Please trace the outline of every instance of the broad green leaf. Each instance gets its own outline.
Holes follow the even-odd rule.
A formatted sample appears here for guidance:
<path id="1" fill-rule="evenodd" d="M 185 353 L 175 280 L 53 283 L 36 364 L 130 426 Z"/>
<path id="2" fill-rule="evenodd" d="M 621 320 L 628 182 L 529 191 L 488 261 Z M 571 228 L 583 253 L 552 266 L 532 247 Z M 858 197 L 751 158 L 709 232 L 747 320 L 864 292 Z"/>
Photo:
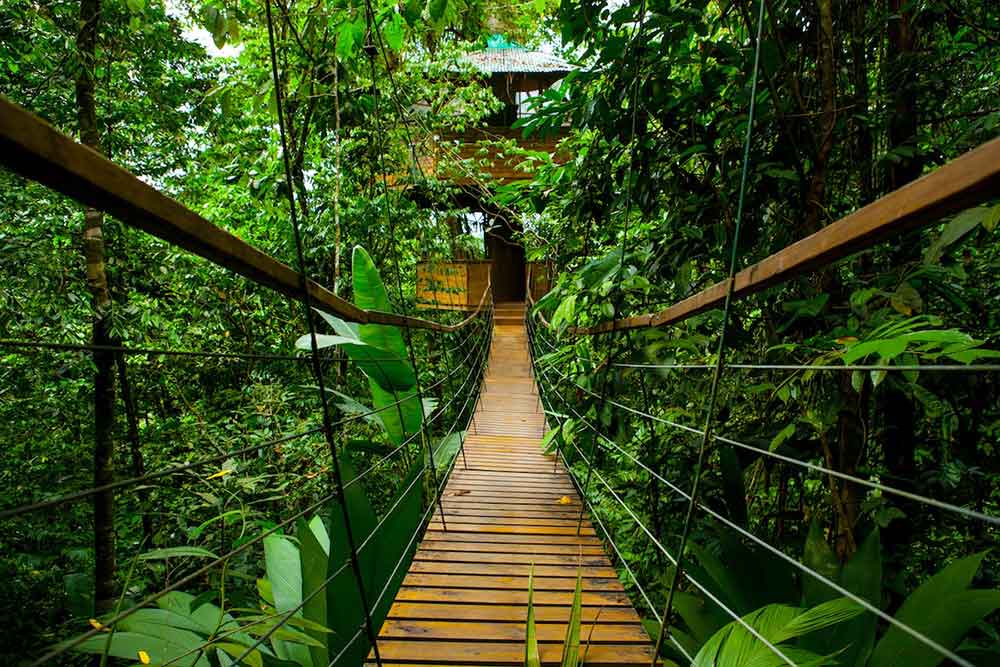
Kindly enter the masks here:
<path id="1" fill-rule="evenodd" d="M 811 522 L 804 549 L 803 562 L 807 567 L 829 579 L 837 581 L 839 577 L 841 567 L 839 560 L 830 547 L 824 535 L 822 523 L 819 519 L 815 519 Z M 836 597 L 836 593 L 826 585 L 814 578 L 809 576 L 802 577 L 803 605 L 810 607 L 818 605 Z"/>
<path id="2" fill-rule="evenodd" d="M 925 582 L 906 599 L 895 616 L 897 620 L 952 651 L 972 627 L 987 615 L 1000 607 L 1000 591 L 982 590 L 967 590 L 987 552 L 983 552 L 955 561 Z M 943 656 L 893 625 L 878 642 L 869 663 L 883 667 L 934 667 L 944 661 Z"/>
<path id="3" fill-rule="evenodd" d="M 753 608 L 745 587 L 736 573 L 717 556 L 707 549 L 691 541 L 688 547 L 694 555 L 697 563 L 707 574 L 711 578 L 711 582 L 697 578 L 729 607 L 741 614 L 747 613 Z"/>
<path id="4" fill-rule="evenodd" d="M 86 619 L 94 616 L 94 583 L 92 573 L 74 573 L 64 576 L 64 586 L 72 617 Z"/>
<path id="5" fill-rule="evenodd" d="M 322 349 L 336 346 L 344 350 L 352 361 L 362 370 L 369 379 L 387 391 L 404 391 L 414 386 L 417 378 L 408 362 L 381 348 L 341 336 L 316 334 L 317 348 Z M 296 341 L 296 348 L 307 350 L 311 348 L 311 337 L 307 333 Z"/>
<path id="6" fill-rule="evenodd" d="M 973 230 L 979 225 L 991 218 L 991 210 L 985 206 L 978 206 L 964 211 L 958 214 L 947 223 L 942 233 L 931 245 L 926 252 L 924 260 L 927 263 L 934 263 L 939 261 L 943 255 L 945 249 Z"/>
<path id="7" fill-rule="evenodd" d="M 578 567 L 578 573 L 571 611 L 564 641 L 561 662 L 561 667 L 576 667 L 580 662 L 580 641 L 582 606 L 582 569 Z"/>
<path id="8" fill-rule="evenodd" d="M 327 391 L 336 397 L 336 407 L 346 414 L 361 416 L 370 423 L 374 423 L 384 428 L 380 414 L 376 413 L 373 414 L 373 408 L 364 404 L 349 396 L 329 387 L 325 387 Z"/>
<path id="9" fill-rule="evenodd" d="M 527 607 L 525 651 L 524 667 L 541 667 L 541 662 L 537 637 L 533 599 L 533 577 L 534 565 L 532 562 L 529 572 Z"/>
<path id="10" fill-rule="evenodd" d="M 241 658 L 240 663 L 254 667 L 263 667 L 264 663 L 264 658 L 260 651 L 255 649 L 245 655 L 247 647 L 235 643 L 222 641 L 212 644 L 217 649 L 222 650 L 234 659 Z"/>
<path id="11" fill-rule="evenodd" d="M 807 610 L 796 616 L 782 627 L 778 632 L 768 635 L 768 639 L 774 642 L 784 642 L 819 630 L 823 630 L 856 617 L 864 611 L 860 605 L 849 598 L 841 597 L 827 602 Z"/>
<path id="12" fill-rule="evenodd" d="M 561 433 L 561 428 L 553 428 L 546 433 L 541 443 L 544 453 L 549 454 L 555 451 L 558 445 L 558 437 Z"/>
<path id="13" fill-rule="evenodd" d="M 355 323 L 350 323 L 340 318 L 315 308 L 315 312 L 320 315 L 323 320 L 328 323 L 337 335 L 353 339 L 357 341 L 361 341 L 359 329 L 359 325 Z"/>
<path id="14" fill-rule="evenodd" d="M 921 311 L 923 308 L 923 301 L 918 291 L 909 284 L 904 282 L 897 289 L 890 299 L 892 307 L 899 312 L 908 316 Z"/>
<path id="15" fill-rule="evenodd" d="M 214 15 L 214 20 L 209 29 L 212 34 L 214 44 L 217 48 L 221 49 L 225 46 L 228 34 L 228 25 L 225 15 L 220 11 L 216 11 Z"/>
<path id="16" fill-rule="evenodd" d="M 299 606 L 302 600 L 302 575 L 299 550 L 287 536 L 272 534 L 264 539 L 265 566 L 275 605 L 275 610 L 279 613 L 286 613 Z M 313 667 L 309 650 L 304 646 L 283 641 L 276 637 L 272 637 L 272 643 L 278 656 L 283 659 L 291 659 L 306 667 Z M 301 616 L 301 610 L 295 613 Z"/>
<path id="17" fill-rule="evenodd" d="M 453 433 L 440 441 L 434 448 L 434 463 L 437 470 L 446 469 L 458 452 L 465 438 L 465 431 Z"/>
<path id="18" fill-rule="evenodd" d="M 328 571 L 330 546 L 329 537 L 321 518 L 316 516 L 309 523 L 299 522 L 297 534 L 299 540 L 302 588 L 303 598 L 311 595 L 302 608 L 302 617 L 323 627 L 328 623 L 327 596 L 324 590 Z M 328 665 L 330 661 L 326 643 L 327 639 L 324 632 L 305 631 L 321 644 L 309 648 L 313 666 L 318 667 Z"/>
<path id="19" fill-rule="evenodd" d="M 138 663 L 139 650 L 146 652 L 150 658 L 150 665 L 155 666 L 171 661 L 179 667 L 212 667 L 209 659 L 202 653 L 195 651 L 204 641 L 200 635 L 184 630 L 174 629 L 160 636 L 152 636 L 144 634 L 117 630 L 111 637 L 109 655 Z M 98 655 L 103 654 L 108 643 L 108 637 L 102 633 L 84 641 L 73 650 Z M 178 657 L 187 653 L 186 657 Z"/>
<path id="20" fill-rule="evenodd" d="M 360 598 L 353 568 L 348 567 L 330 581 L 327 587 L 328 626 L 334 633 L 328 639 L 328 646 L 331 656 L 338 654 L 364 621 Z M 378 520 L 365 493 L 363 481 L 345 487 L 345 503 L 356 545 L 362 542 L 372 531 Z M 351 553 L 341 505 L 335 502 L 329 508 L 330 524 L 330 557 L 328 565 L 327 578 L 351 558 Z M 365 642 L 358 640 L 345 651 L 342 661 L 351 658 L 346 664 L 361 664 L 369 651 Z M 367 549 L 360 554 L 363 580 L 367 582 L 366 591 L 371 591 L 374 566 L 366 555 L 371 552 Z M 346 457 L 340 457 L 340 465 L 345 484 L 355 479 L 356 473 Z"/>
<path id="21" fill-rule="evenodd" d="M 395 393 L 384 390 L 376 382 L 370 382 L 370 389 L 372 396 L 373 404 L 390 440 L 394 445 L 399 446 L 409 437 L 417 433 L 422 426 L 421 409 L 418 395 L 415 390 Z M 414 439 L 419 445 L 419 439 Z"/>
<path id="22" fill-rule="evenodd" d="M 402 48 L 405 36 L 405 23 L 402 16 L 398 12 L 393 12 L 390 19 L 386 24 L 383 30 L 383 34 L 387 47 L 393 51 L 398 51 Z"/>
<path id="23" fill-rule="evenodd" d="M 352 258 L 352 274 L 354 293 L 354 300 L 357 306 L 363 309 L 391 313 L 393 310 L 380 275 L 371 258 L 361 246 L 355 246 Z M 358 328 L 360 340 L 368 345 L 388 352 L 391 357 L 401 359 L 408 359 L 407 347 L 399 327 L 377 324 L 360 324 Z"/>
<path id="24" fill-rule="evenodd" d="M 787 439 L 795 435 L 796 429 L 796 424 L 794 422 L 788 424 L 772 438 L 769 448 L 769 451 L 773 452 L 779 448 Z"/>
<path id="25" fill-rule="evenodd" d="M 711 602 L 689 593 L 677 591 L 674 598 L 674 607 L 697 642 L 699 647 L 727 623 L 729 617 L 717 606 Z"/>
<path id="26" fill-rule="evenodd" d="M 171 558 L 191 557 L 198 558 L 205 558 L 218 559 L 217 555 L 207 550 L 197 547 L 169 547 L 169 548 L 155 549 L 144 553 L 139 556 L 140 560 L 161 560 Z"/>
<path id="27" fill-rule="evenodd" d="M 747 624 L 799 666 L 828 664 L 828 658 L 783 642 L 836 625 L 857 615 L 860 609 L 856 604 L 838 598 L 806 611 L 785 605 L 776 604 L 768 605 L 742 617 Z M 693 664 L 697 667 L 776 667 L 786 664 L 774 651 L 740 624 L 733 620 L 708 640 L 696 656 Z"/>
<path id="28" fill-rule="evenodd" d="M 551 320 L 551 324 L 553 328 L 559 330 L 565 328 L 575 317 L 576 295 L 570 295 L 561 302 L 555 312 Z"/>
<path id="29" fill-rule="evenodd" d="M 874 529 L 863 541 L 856 552 L 844 566 L 841 572 L 840 584 L 877 608 L 881 608 L 882 586 L 882 559 L 880 545 L 880 532 Z M 844 665 L 862 667 L 873 649 L 879 619 L 874 613 L 866 611 L 857 617 L 830 630 L 810 638 L 828 637 L 830 641 L 826 646 L 818 651 L 827 653 L 842 650 L 838 655 L 839 662 Z"/>

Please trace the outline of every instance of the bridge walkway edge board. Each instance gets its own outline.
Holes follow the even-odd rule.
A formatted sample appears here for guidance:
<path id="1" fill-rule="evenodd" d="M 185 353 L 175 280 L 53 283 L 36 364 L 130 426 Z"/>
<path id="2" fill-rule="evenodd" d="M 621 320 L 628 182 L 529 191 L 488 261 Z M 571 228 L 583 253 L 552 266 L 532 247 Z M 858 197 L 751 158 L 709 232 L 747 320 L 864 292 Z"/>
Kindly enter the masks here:
<path id="1" fill-rule="evenodd" d="M 464 445 L 468 469 L 459 460 L 443 491 L 444 523 L 437 509 L 377 638 L 383 664 L 401 667 L 409 665 L 461 667 L 524 665 L 528 572 L 534 565 L 534 605 L 542 665 L 559 665 L 578 570 L 582 572 L 583 604 L 581 639 L 589 667 L 637 667 L 651 664 L 652 643 L 624 590 L 596 532 L 586 515 L 579 536 L 576 529 L 581 502 L 565 468 L 540 448 L 546 425 L 531 373 L 522 304 L 497 305 L 508 316 L 496 324 L 484 387 Z"/>

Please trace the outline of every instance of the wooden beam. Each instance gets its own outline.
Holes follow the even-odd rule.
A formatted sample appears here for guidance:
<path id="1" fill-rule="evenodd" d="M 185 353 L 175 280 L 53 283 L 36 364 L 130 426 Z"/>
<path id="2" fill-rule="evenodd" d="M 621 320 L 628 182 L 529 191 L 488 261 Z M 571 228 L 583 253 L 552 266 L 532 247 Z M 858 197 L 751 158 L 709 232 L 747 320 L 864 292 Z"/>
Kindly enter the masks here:
<path id="1" fill-rule="evenodd" d="M 0 163 L 24 177 L 41 183 L 88 206 L 101 210 L 132 226 L 235 272 L 256 283 L 298 300 L 302 298 L 302 282 L 298 272 L 205 219 L 101 155 L 60 132 L 38 117 L 0 95 Z M 441 331 L 454 331 L 471 321 L 472 317 L 457 325 L 444 325 L 419 318 L 364 310 L 339 297 L 316 282 L 309 280 L 306 284 L 311 298 L 317 307 L 349 321 L 364 323 L 376 323 Z M 477 313 L 485 301 L 485 293 Z"/>
<path id="2" fill-rule="evenodd" d="M 741 271 L 735 276 L 734 299 L 748 296 L 872 246 L 886 238 L 937 222 L 943 217 L 1000 195 L 1000 139 L 995 139 L 961 156 L 917 180 L 887 195 Z M 725 299 L 728 281 L 722 281 L 661 311 L 601 323 L 588 327 L 572 327 L 567 330 L 576 335 L 592 335 L 621 330 L 657 327 L 680 322 L 694 315 L 721 305 Z"/>

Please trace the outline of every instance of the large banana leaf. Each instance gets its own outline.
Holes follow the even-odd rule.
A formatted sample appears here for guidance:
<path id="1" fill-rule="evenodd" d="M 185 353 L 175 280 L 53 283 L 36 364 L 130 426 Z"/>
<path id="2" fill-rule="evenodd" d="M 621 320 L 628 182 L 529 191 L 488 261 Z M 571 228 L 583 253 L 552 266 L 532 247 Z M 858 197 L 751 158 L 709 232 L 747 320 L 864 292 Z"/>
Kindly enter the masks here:
<path id="1" fill-rule="evenodd" d="M 412 366 L 402 358 L 384 349 L 360 340 L 338 335 L 316 334 L 317 348 L 322 349 L 335 346 L 343 349 L 348 356 L 365 374 L 371 382 L 388 391 L 404 391 L 413 387 L 416 381 Z M 307 333 L 296 341 L 297 349 L 311 349 L 311 338 Z"/>
<path id="2" fill-rule="evenodd" d="M 317 515 L 309 522 L 299 521 L 297 532 L 300 546 L 301 575 L 303 597 L 313 594 L 304 605 L 302 611 L 303 618 L 325 627 L 328 621 L 326 592 L 321 590 L 326 584 L 328 570 L 330 546 L 329 537 L 321 518 Z M 313 667 L 323 667 L 329 664 L 330 660 L 327 644 L 328 639 L 327 634 L 317 630 L 307 629 L 307 633 L 319 642 L 319 646 L 309 646 Z"/>
<path id="3" fill-rule="evenodd" d="M 422 424 L 421 408 L 418 393 L 414 390 L 403 392 L 387 392 L 375 383 L 370 381 L 370 388 L 374 407 L 378 412 L 390 441 L 397 446 L 402 444 L 406 439 L 419 431 Z"/>
<path id="4" fill-rule="evenodd" d="M 393 312 L 387 293 L 380 275 L 371 258 L 362 246 L 356 246 L 353 251 L 352 260 L 352 274 L 355 304 L 360 308 L 385 312 Z M 360 339 L 365 343 L 384 350 L 402 359 L 407 359 L 407 349 L 402 335 L 398 327 L 378 324 L 363 324 L 358 327 Z"/>
<path id="5" fill-rule="evenodd" d="M 317 311 L 334 330 L 338 336 L 318 336 L 318 345 L 323 348 L 327 343 L 340 345 L 368 377 L 375 413 L 369 417 L 377 420 L 384 428 L 391 442 L 398 446 L 409 436 L 419 431 L 422 421 L 417 392 L 413 389 L 416 379 L 412 369 L 401 357 L 394 357 L 393 352 L 368 345 L 361 339 L 360 326 L 348 323 L 337 317 Z M 340 399 L 337 404 L 344 410 L 353 414 L 363 414 L 365 406 L 334 391 Z M 296 346 L 307 349 L 311 344 L 307 335 L 297 341 Z M 370 351 L 378 349 L 378 354 L 373 357 Z M 363 346 L 365 353 L 354 346 Z M 383 363 L 381 359 L 397 360 Z"/>
<path id="6" fill-rule="evenodd" d="M 975 624 L 1000 607 L 1000 590 L 967 590 L 987 552 L 982 552 L 954 562 L 929 579 L 907 598 L 895 616 L 897 620 L 948 649 L 954 649 Z M 873 667 L 936 667 L 945 659 L 937 652 L 893 625 L 876 645 L 869 664 Z"/>
<path id="7" fill-rule="evenodd" d="M 300 606 L 302 601 L 302 570 L 299 549 L 288 537 L 278 534 L 272 534 L 264 539 L 265 566 L 274 602 L 275 610 L 280 614 L 288 613 Z M 279 658 L 290 660 L 304 667 L 314 667 L 308 647 L 301 644 L 289 642 L 272 637 L 272 643 Z M 293 615 L 302 616 L 300 610 Z"/>
<path id="8" fill-rule="evenodd" d="M 399 493 L 388 506 L 395 508 L 385 520 L 378 533 L 357 555 L 368 603 L 374 606 L 383 589 L 388 590 L 381 600 L 370 612 L 373 626 L 380 627 L 392 603 L 395 590 L 405 575 L 414 549 L 408 546 L 421 517 L 422 499 L 422 484 L 413 482 L 424 470 L 418 463 L 401 483 Z M 332 580 L 327 590 L 328 626 L 337 634 L 331 635 L 329 649 L 331 656 L 336 655 L 365 621 L 354 572 L 349 568 Z M 360 482 L 345 489 L 345 499 L 356 544 L 360 545 L 371 535 L 379 521 Z M 331 510 L 330 554 L 329 569 L 330 574 L 351 556 L 341 507 L 335 505 Z M 367 641 L 362 638 L 354 642 L 341 659 L 342 664 L 362 664 L 369 649 Z M 341 464 L 345 481 L 354 479 L 354 471 L 345 460 Z M 401 562 L 394 576 L 392 570 Z"/>

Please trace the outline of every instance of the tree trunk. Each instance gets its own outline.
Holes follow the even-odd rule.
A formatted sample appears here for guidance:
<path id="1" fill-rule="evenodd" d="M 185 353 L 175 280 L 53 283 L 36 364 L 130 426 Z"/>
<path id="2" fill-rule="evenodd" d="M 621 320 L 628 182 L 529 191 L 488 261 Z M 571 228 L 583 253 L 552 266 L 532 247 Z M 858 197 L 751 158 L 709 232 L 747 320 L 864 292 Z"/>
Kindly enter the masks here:
<path id="1" fill-rule="evenodd" d="M 889 150 L 907 147 L 915 151 L 918 147 L 916 142 L 918 125 L 915 52 L 916 34 L 912 11 L 908 0 L 888 0 L 888 23 L 887 82 L 892 102 L 888 127 Z M 923 160 L 915 154 L 890 163 L 888 182 L 890 190 L 898 189 L 918 177 L 923 169 Z"/>
<path id="2" fill-rule="evenodd" d="M 851 9 L 851 35 L 852 75 L 854 91 L 854 116 L 856 125 L 855 163 L 860 170 L 859 181 L 860 206 L 868 205 L 874 198 L 874 183 L 872 170 L 874 162 L 874 140 L 868 116 L 870 100 L 867 48 L 868 40 L 866 35 L 867 17 L 867 0 L 853 0 L 854 4 Z"/>
<path id="3" fill-rule="evenodd" d="M 888 0 L 888 11 L 886 69 L 887 94 L 891 102 L 888 135 L 889 151 L 905 146 L 915 149 L 918 126 L 915 49 L 916 33 L 912 12 L 905 8 L 910 4 L 904 0 Z M 901 388 L 887 382 L 879 403 L 884 426 L 882 434 L 885 464 L 896 485 L 907 488 L 915 478 L 914 425 L 913 404 Z M 890 190 L 900 188 L 918 177 L 922 171 L 923 161 L 915 155 L 890 164 L 887 175 L 887 185 Z M 885 554 L 905 547 L 912 539 L 911 520 L 893 522 L 882 535 Z M 916 241 L 903 238 L 891 255 L 889 267 L 902 266 L 920 254 L 920 247 Z M 906 514 L 910 514 L 912 506 L 895 498 L 894 504 L 898 504 Z"/>
<path id="4" fill-rule="evenodd" d="M 82 143 L 96 150 L 101 148 L 96 112 L 95 93 L 95 63 L 101 0 L 81 0 L 79 30 L 76 43 L 80 62 L 75 88 L 80 139 Z M 95 350 L 94 406 L 94 486 L 103 486 L 113 482 L 113 442 L 114 400 L 113 353 Z M 110 301 L 105 263 L 105 249 L 103 237 L 103 215 L 99 210 L 86 209 L 83 239 L 86 275 L 94 309 L 92 340 L 94 345 L 105 346 L 111 344 L 108 328 Z M 95 604 L 99 612 L 113 608 L 115 597 L 115 560 L 114 495 L 112 490 L 94 494 Z"/>
<path id="5" fill-rule="evenodd" d="M 127 436 L 129 441 L 133 476 L 140 477 L 145 474 L 144 458 L 142 452 L 138 429 L 138 417 L 132 388 L 127 373 L 127 367 L 124 354 L 118 352 L 115 357 L 118 373 L 118 379 L 127 422 Z M 143 544 L 148 548 L 153 545 L 153 530 L 152 519 L 147 507 L 148 495 L 147 491 L 137 491 L 142 513 Z"/>
<path id="6" fill-rule="evenodd" d="M 826 185 L 827 167 L 834 143 L 834 132 L 836 124 L 836 99 L 837 95 L 836 74 L 834 63 L 834 44 L 832 0 L 818 0 L 819 19 L 817 48 L 819 61 L 818 66 L 822 99 L 820 138 L 807 191 L 805 206 L 805 225 L 809 234 L 817 231 L 823 226 L 821 218 L 825 213 Z"/>

